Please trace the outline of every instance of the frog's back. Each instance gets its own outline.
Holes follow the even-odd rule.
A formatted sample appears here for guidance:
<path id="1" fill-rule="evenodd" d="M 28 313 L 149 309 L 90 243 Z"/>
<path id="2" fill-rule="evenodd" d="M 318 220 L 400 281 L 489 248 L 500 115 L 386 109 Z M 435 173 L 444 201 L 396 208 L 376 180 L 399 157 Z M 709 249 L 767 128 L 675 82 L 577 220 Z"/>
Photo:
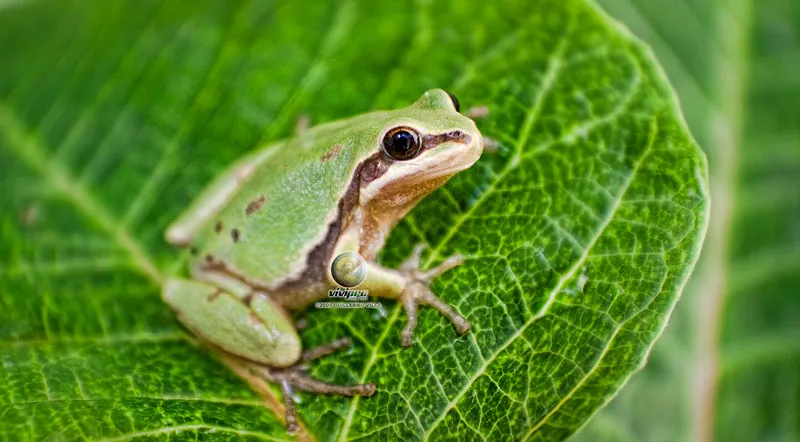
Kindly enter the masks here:
<path id="1" fill-rule="evenodd" d="M 366 155 L 374 149 L 374 142 L 364 142 L 365 137 L 371 139 L 375 132 L 374 124 L 364 123 L 363 116 L 315 127 L 287 141 L 278 153 L 254 172 L 216 216 L 210 218 L 200 230 L 193 245 L 197 253 L 197 263 L 210 259 L 224 263 L 236 271 L 270 284 L 297 277 L 305 270 L 307 255 L 330 236 L 337 234 L 336 225 L 340 210 L 340 201 L 348 191 L 356 170 Z"/>

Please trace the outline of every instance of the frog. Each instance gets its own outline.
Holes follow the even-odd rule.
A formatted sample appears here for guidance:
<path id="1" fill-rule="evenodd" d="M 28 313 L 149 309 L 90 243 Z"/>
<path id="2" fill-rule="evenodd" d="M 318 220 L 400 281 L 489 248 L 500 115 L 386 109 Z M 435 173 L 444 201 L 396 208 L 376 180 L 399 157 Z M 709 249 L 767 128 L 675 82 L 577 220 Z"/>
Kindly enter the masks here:
<path id="1" fill-rule="evenodd" d="M 459 336 L 471 331 L 471 323 L 429 289 L 433 279 L 464 262 L 463 255 L 452 255 L 430 270 L 419 268 L 424 247 L 419 244 L 405 261 L 396 269 L 384 267 L 376 260 L 394 226 L 425 197 L 446 183 L 453 175 L 474 165 L 484 150 L 484 140 L 474 121 L 461 114 L 457 98 L 442 89 L 431 89 L 409 106 L 393 110 L 375 111 L 307 128 L 286 139 L 257 149 L 231 164 L 205 187 L 187 209 L 166 229 L 165 238 L 170 244 L 187 249 L 188 276 L 172 276 L 163 284 L 162 297 L 183 325 L 203 343 L 242 362 L 252 372 L 278 385 L 284 401 L 286 430 L 295 432 L 298 428 L 294 391 L 347 396 L 370 396 L 376 392 L 376 384 L 334 385 L 308 375 L 309 362 L 352 345 L 348 337 L 337 339 L 327 345 L 304 351 L 293 313 L 304 311 L 338 286 L 331 272 L 332 260 L 344 253 L 357 253 L 366 264 L 365 275 L 356 288 L 372 296 L 401 302 L 408 320 L 401 333 L 401 347 L 412 347 L 420 305 L 430 306 L 450 320 Z"/>

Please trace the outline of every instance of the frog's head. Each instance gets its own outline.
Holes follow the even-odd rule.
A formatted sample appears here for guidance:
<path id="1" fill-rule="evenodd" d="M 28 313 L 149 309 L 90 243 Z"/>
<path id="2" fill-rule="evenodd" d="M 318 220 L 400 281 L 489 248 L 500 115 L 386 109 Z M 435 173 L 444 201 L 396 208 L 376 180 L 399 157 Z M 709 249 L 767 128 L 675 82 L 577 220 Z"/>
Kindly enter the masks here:
<path id="1" fill-rule="evenodd" d="M 470 167 L 477 161 L 483 150 L 483 137 L 472 120 L 460 114 L 458 101 L 450 94 L 440 89 L 434 89 L 424 93 L 420 99 L 409 107 L 385 113 L 376 132 L 378 151 L 362 166 L 359 202 L 363 209 L 368 207 L 373 216 L 380 216 L 392 223 L 401 217 L 425 196 L 442 185 L 454 174 Z"/>

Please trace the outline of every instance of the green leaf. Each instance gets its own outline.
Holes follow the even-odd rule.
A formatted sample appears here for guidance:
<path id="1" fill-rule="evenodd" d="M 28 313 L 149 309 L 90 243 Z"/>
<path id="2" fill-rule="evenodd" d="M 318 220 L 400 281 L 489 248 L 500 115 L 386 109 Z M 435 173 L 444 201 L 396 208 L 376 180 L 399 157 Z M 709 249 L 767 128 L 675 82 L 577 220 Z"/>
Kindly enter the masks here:
<path id="1" fill-rule="evenodd" d="M 672 92 L 649 51 L 588 1 L 420 1 L 412 6 L 362 0 L 335 2 L 204 2 L 38 2 L 5 4 L 0 19 L 0 165 L 4 191 L 0 197 L 0 435 L 6 439 L 221 439 L 284 440 L 282 405 L 274 388 L 258 388 L 265 401 L 183 332 L 160 299 L 158 282 L 183 264 L 161 238 L 164 228 L 223 166 L 254 147 L 291 134 L 296 120 L 306 114 L 316 123 L 411 102 L 425 89 L 442 86 L 459 97 L 464 107 L 488 106 L 491 114 L 478 125 L 501 146 L 426 200 L 395 228 L 381 260 L 396 265 L 419 241 L 429 245 L 425 265 L 433 265 L 456 251 L 467 255 L 467 263 L 436 281 L 433 289 L 474 322 L 473 334 L 458 338 L 446 320 L 430 309 L 422 311 L 416 344 L 409 350 L 398 346 L 404 317 L 398 304 L 385 302 L 385 317 L 373 311 L 310 311 L 303 339 L 306 347 L 349 335 L 355 348 L 313 365 L 313 374 L 332 383 L 376 382 L 380 391 L 370 399 L 302 396 L 303 439 L 360 439 L 559 440 L 575 431 L 626 382 L 661 332 L 696 259 L 707 220 L 705 160 L 686 130 Z"/>
<path id="2" fill-rule="evenodd" d="M 602 0 L 612 14 L 630 26 L 633 32 L 651 43 L 677 89 L 692 131 L 709 155 L 712 204 L 709 233 L 699 265 L 665 333 L 656 346 L 648 365 L 606 410 L 602 411 L 575 440 L 594 441 L 800 441 L 800 346 L 800 204 L 800 76 L 800 3 L 780 0 L 742 1 Z"/>

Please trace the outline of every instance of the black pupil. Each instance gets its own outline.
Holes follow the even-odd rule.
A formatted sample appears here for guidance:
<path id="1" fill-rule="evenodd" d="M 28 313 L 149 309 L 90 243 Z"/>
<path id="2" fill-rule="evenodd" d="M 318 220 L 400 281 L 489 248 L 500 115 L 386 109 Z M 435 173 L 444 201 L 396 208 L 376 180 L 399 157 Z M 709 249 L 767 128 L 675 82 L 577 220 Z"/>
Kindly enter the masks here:
<path id="1" fill-rule="evenodd" d="M 391 147 L 394 152 L 399 156 L 404 156 L 409 154 L 413 149 L 415 141 L 414 136 L 410 133 L 406 131 L 399 131 L 391 136 Z"/>
<path id="2" fill-rule="evenodd" d="M 420 141 L 416 132 L 407 128 L 396 128 L 388 133 L 385 137 L 383 142 L 386 153 L 393 158 L 397 160 L 407 160 L 415 157 L 420 152 Z"/>

